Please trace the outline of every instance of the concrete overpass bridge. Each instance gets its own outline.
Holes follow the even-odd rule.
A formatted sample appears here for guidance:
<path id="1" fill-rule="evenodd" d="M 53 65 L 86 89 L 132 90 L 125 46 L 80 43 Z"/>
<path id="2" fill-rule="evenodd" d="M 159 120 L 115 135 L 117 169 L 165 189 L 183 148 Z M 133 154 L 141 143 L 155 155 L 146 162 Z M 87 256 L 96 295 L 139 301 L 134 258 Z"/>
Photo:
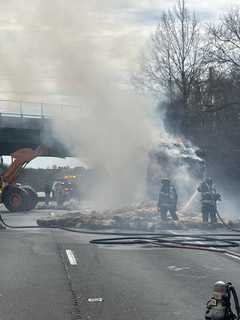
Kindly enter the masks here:
<path id="1" fill-rule="evenodd" d="M 64 112 L 66 106 L 51 105 L 40 103 L 40 104 L 10 100 L 0 100 L 0 155 L 9 155 L 13 152 L 21 148 L 36 148 L 40 145 L 46 145 L 49 149 L 48 153 L 43 156 L 62 157 L 71 156 L 70 152 L 67 149 L 61 142 L 53 131 L 53 117 L 51 111 L 54 111 L 53 108 L 58 108 L 60 112 Z"/>

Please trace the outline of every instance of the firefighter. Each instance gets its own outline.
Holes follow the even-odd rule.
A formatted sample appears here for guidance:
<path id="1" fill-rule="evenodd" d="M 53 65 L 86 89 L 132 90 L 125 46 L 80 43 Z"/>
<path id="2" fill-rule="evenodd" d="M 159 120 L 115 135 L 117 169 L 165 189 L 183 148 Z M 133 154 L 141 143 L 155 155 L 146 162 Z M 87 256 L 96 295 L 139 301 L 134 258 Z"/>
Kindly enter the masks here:
<path id="1" fill-rule="evenodd" d="M 200 185 L 197 190 L 201 193 L 201 201 L 202 219 L 203 223 L 208 223 L 210 219 L 210 223 L 213 224 L 217 223 L 217 215 L 216 217 L 217 211 L 217 201 L 221 199 L 221 195 L 217 193 L 215 188 L 213 184 L 212 178 L 208 177 Z"/>
<path id="2" fill-rule="evenodd" d="M 167 221 L 167 214 L 169 211 L 171 215 L 173 220 L 177 221 L 178 217 L 176 213 L 177 207 L 177 193 L 174 185 L 172 184 L 171 183 L 169 179 L 162 179 L 161 182 L 162 186 L 159 194 L 158 207 L 158 211 L 160 212 L 162 221 Z"/>
<path id="3" fill-rule="evenodd" d="M 64 183 L 60 181 L 56 184 L 55 189 L 55 198 L 57 203 L 57 207 L 60 208 L 63 206 L 64 200 Z"/>
<path id="4" fill-rule="evenodd" d="M 215 283 L 213 293 L 210 299 L 207 303 L 207 309 L 205 315 L 205 320 L 213 320 L 215 319 L 220 320 L 233 320 L 240 319 L 240 310 L 238 298 L 236 290 L 230 282 L 226 283 L 222 281 L 219 281 Z M 231 300 L 235 301 L 234 302 L 234 308 L 236 312 L 236 314 L 235 315 L 232 309 Z"/>
<path id="5" fill-rule="evenodd" d="M 49 204 L 51 191 L 52 189 L 50 184 L 46 183 L 44 187 L 45 197 L 45 203 L 48 207 Z"/>

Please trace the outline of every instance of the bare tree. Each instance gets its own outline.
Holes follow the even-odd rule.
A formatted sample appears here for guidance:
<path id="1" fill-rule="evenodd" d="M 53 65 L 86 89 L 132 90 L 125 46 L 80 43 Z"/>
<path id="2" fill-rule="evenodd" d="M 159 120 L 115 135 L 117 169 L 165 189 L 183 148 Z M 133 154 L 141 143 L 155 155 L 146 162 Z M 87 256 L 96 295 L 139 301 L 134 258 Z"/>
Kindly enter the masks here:
<path id="1" fill-rule="evenodd" d="M 207 95 L 207 99 L 204 100 L 204 95 L 202 98 L 202 111 L 215 112 L 225 109 L 229 109 L 230 113 L 234 106 L 239 104 L 239 94 L 236 94 L 239 90 L 240 62 L 240 8 L 236 7 L 227 13 L 216 23 L 209 26 L 208 30 L 209 40 L 208 38 L 209 44 L 206 56 L 206 61 L 208 66 L 215 71 L 213 81 L 208 81 L 206 91 Z"/>
<path id="2" fill-rule="evenodd" d="M 235 7 L 237 8 L 233 9 L 225 15 L 222 18 L 218 24 L 209 26 L 209 32 L 211 43 L 209 50 L 208 57 L 208 61 L 211 63 L 215 63 L 222 66 L 232 67 L 240 70 L 240 8 Z"/>
<path id="3" fill-rule="evenodd" d="M 193 84 L 198 80 L 203 70 L 203 56 L 204 52 L 201 41 L 201 35 L 198 22 L 194 13 L 189 12 L 184 0 L 178 0 L 176 7 L 163 13 L 160 19 L 160 22 L 151 40 L 151 44 L 150 53 L 143 56 L 141 67 L 141 74 L 140 79 L 143 85 L 158 94 L 162 92 L 163 88 L 167 91 L 167 95 L 171 98 L 175 95 L 179 96 L 185 110 L 189 108 L 189 98 Z"/>

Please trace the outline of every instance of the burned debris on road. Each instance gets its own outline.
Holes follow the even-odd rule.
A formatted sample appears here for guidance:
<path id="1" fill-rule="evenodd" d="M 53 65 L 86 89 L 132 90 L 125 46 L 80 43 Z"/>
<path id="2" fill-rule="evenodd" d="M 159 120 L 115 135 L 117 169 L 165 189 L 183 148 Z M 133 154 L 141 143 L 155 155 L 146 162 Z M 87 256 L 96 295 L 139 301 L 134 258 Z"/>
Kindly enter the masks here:
<path id="1" fill-rule="evenodd" d="M 202 225 L 200 212 L 189 213 L 178 211 L 179 221 L 172 221 L 170 220 L 163 222 L 154 202 L 148 202 L 133 206 L 110 210 L 101 211 L 101 212 L 89 209 L 85 209 L 63 213 L 53 213 L 46 217 L 37 219 L 38 226 L 65 227 L 84 228 L 96 230 L 97 229 L 114 229 L 146 231 L 152 232 L 166 228 L 171 229 L 175 229 L 202 228 Z M 219 223 L 214 227 L 221 227 Z M 234 221 L 235 225 L 239 223 L 238 221 Z"/>

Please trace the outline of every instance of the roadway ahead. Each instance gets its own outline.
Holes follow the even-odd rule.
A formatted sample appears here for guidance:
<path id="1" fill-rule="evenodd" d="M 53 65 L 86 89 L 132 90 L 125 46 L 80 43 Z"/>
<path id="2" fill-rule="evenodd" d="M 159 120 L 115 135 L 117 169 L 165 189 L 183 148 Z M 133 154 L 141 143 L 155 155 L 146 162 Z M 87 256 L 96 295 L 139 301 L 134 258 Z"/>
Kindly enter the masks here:
<path id="1" fill-rule="evenodd" d="M 214 253 L 187 251 L 172 249 L 146 249 L 135 247 L 98 247 L 88 243 L 94 236 L 74 234 L 55 230 L 8 230 L 0 232 L 0 320 L 28 320 L 47 319 L 66 320 L 70 319 L 123 320 L 137 319 L 142 320 L 204 320 L 205 304 L 211 292 L 213 283 L 218 280 L 232 281 L 240 292 L 239 261 L 226 256 Z M 20 224 L 21 218 L 26 222 L 32 223 L 39 216 L 44 214 L 36 212 L 30 215 L 6 215 L 8 222 L 14 224 Z"/>

